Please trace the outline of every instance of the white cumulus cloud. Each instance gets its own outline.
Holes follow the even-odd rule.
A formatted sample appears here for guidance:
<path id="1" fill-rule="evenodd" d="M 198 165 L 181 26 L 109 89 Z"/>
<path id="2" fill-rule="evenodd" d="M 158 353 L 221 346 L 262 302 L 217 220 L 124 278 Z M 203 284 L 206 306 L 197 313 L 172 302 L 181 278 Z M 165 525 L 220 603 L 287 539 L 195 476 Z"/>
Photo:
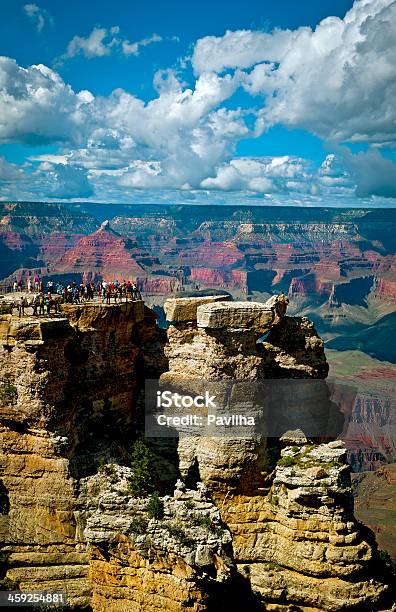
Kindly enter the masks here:
<path id="1" fill-rule="evenodd" d="M 54 142 L 79 142 L 83 136 L 83 132 L 85 128 L 86 106 L 92 102 L 93 96 L 87 91 L 75 93 L 69 85 L 65 84 L 58 73 L 41 64 L 23 68 L 18 65 L 15 60 L 0 56 L 0 142 L 17 142 L 29 144 L 42 144 Z"/>
<path id="2" fill-rule="evenodd" d="M 194 77 L 180 64 L 178 69 L 161 69 L 154 76 L 153 85 L 156 93 L 148 102 L 120 88 L 105 96 L 95 96 L 88 91 L 74 91 L 55 70 L 41 64 L 21 68 L 12 58 L 0 57 L 0 143 L 20 143 L 32 146 L 49 144 L 59 146 L 49 154 L 30 155 L 24 167 L 0 161 L 2 195 L 9 194 L 13 180 L 25 200 L 32 194 L 53 197 L 89 197 L 92 192 L 111 199 L 139 190 L 142 197 L 153 190 L 167 190 L 179 199 L 213 196 L 218 201 L 241 191 L 250 198 L 287 199 L 317 205 L 325 198 L 335 202 L 378 199 L 391 201 L 395 196 L 395 164 L 379 151 L 394 145 L 396 125 L 396 2 L 389 0 L 357 0 L 344 18 L 327 17 L 314 29 L 307 27 L 269 32 L 247 30 L 228 32 L 222 37 L 208 36 L 197 41 L 192 58 Z M 238 157 L 237 145 L 243 139 L 262 135 L 268 127 L 277 124 L 306 129 L 329 141 L 329 153 L 319 168 L 299 156 Z M 95 27 L 87 37 L 75 36 L 69 43 L 64 59 L 76 56 L 103 57 L 113 52 L 133 56 L 149 45 L 161 41 L 157 33 L 135 42 L 122 37 L 118 25 L 111 28 Z M 340 144 L 344 141 L 360 141 L 370 148 L 356 155 Z M 239 108 L 236 93 L 241 87 L 252 96 L 250 108 Z"/>
<path id="3" fill-rule="evenodd" d="M 64 59 L 71 58 L 81 53 L 87 58 L 102 57 L 111 53 L 111 48 L 120 43 L 119 42 L 116 36 L 119 32 L 119 26 L 115 26 L 110 29 L 95 27 L 87 37 L 74 36 L 68 44 L 66 53 L 61 57 Z"/>
<path id="4" fill-rule="evenodd" d="M 229 162 L 219 167 L 215 176 L 204 179 L 201 184 L 202 189 L 217 189 L 231 191 L 249 191 L 261 193 L 300 191 L 310 191 L 310 185 L 314 180 L 307 161 L 299 157 L 287 156 L 275 156 L 277 157 L 245 158 L 233 159 Z"/>
<path id="5" fill-rule="evenodd" d="M 209 71 L 221 72 L 228 68 L 240 70 L 245 80 L 244 86 L 249 93 L 263 96 L 263 105 L 258 118 L 257 129 L 258 133 L 275 124 L 307 129 L 323 138 L 338 141 L 388 142 L 396 136 L 396 108 L 394 101 L 396 94 L 396 4 L 393 0 L 357 0 L 344 18 L 329 17 L 320 22 L 316 28 L 301 27 L 296 30 L 276 30 L 271 33 L 248 31 L 227 32 L 223 37 L 205 37 L 197 42 L 192 60 L 195 71 L 199 74 Z"/>

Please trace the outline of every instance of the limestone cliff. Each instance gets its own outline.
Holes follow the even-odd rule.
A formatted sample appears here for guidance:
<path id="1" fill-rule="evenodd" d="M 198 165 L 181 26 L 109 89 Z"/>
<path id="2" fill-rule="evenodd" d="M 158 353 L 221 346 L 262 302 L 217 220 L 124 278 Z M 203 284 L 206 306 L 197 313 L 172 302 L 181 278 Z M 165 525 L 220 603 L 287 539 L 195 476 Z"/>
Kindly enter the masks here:
<path id="1" fill-rule="evenodd" d="M 326 386 L 327 365 L 322 342 L 310 320 L 286 316 L 287 297 L 272 297 L 266 304 L 230 301 L 228 296 L 169 300 L 165 307 L 171 324 L 167 332 L 157 329 L 154 313 L 140 302 L 114 305 L 63 305 L 61 316 L 53 318 L 16 317 L 9 314 L 0 316 L 0 387 L 2 443 L 0 461 L 0 519 L 4 588 L 15 586 L 27 590 L 66 590 L 73 608 L 129 612 L 229 610 L 387 610 L 393 602 L 385 569 L 380 565 L 373 535 L 354 519 L 349 472 L 340 442 L 328 442 L 340 425 Z M 187 388 L 209 380 L 241 381 L 247 394 L 255 382 L 282 378 L 274 399 L 301 425 L 313 422 L 326 440 L 307 440 L 303 433 L 271 438 L 261 434 L 244 437 L 200 437 L 152 441 L 152 452 L 157 464 L 157 507 L 153 512 L 149 496 L 130 487 L 138 469 L 131 467 L 131 446 L 141 430 L 143 419 L 143 381 L 150 378 Z M 288 379 L 299 383 L 294 397 L 283 393 Z"/>
<path id="2" fill-rule="evenodd" d="M 392 598 L 387 581 L 377 569 L 379 562 L 373 535 L 354 519 L 349 469 L 343 443 L 309 444 L 305 436 L 291 435 L 290 445 L 280 452 L 279 441 L 266 437 L 180 438 L 178 446 L 181 473 L 187 481 L 193 469 L 209 488 L 233 537 L 234 560 L 239 571 L 250 583 L 260 609 L 287 610 L 373 610 L 386 608 Z M 307 416 L 318 418 L 323 438 L 335 436 L 341 423 L 335 406 L 329 402 L 326 384 L 319 381 L 327 376 L 327 367 L 322 340 L 318 336 L 312 323 L 304 318 L 286 316 L 287 299 L 281 296 L 263 304 L 217 301 L 202 303 L 196 300 L 169 300 L 164 307 L 172 323 L 168 330 L 168 344 L 165 350 L 169 360 L 169 371 L 162 375 L 161 381 L 184 388 L 197 386 L 197 380 L 228 379 L 250 380 L 244 391 L 247 395 L 257 379 L 294 378 L 302 381 L 286 411 L 297 412 L 296 426 L 304 426 Z M 291 399 L 282 394 L 283 385 L 278 385 L 277 412 Z M 318 379 L 319 384 L 312 387 L 312 379 Z M 198 311 L 194 317 L 194 303 Z"/>
<path id="3" fill-rule="evenodd" d="M 154 315 L 139 302 L 119 305 L 63 306 L 64 317 L 51 319 L 2 315 L 0 321 L 1 351 L 0 368 L 1 394 L 1 489 L 2 503 L 1 528 L 2 554 L 7 563 L 7 578 L 25 589 L 61 588 L 67 591 L 73 604 L 81 606 L 89 603 L 91 586 L 88 579 L 89 555 L 75 513 L 79 478 L 96 471 L 99 463 L 111 457 L 121 461 L 136 424 L 136 397 L 139 391 L 139 382 L 145 358 L 149 359 L 150 351 L 143 357 L 142 344 L 149 344 L 156 332 Z"/>

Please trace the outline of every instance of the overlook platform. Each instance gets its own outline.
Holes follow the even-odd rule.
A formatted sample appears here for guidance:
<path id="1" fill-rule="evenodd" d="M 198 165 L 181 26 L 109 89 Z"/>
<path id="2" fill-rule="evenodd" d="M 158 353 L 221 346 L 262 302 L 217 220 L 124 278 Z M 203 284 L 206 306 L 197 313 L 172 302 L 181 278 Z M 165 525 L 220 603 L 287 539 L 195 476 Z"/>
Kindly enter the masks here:
<path id="1" fill-rule="evenodd" d="M 82 304 L 60 304 L 58 313 L 53 313 L 49 316 L 34 316 L 30 313 L 20 316 L 16 312 L 0 314 L 0 342 L 3 346 L 17 343 L 18 341 L 33 342 L 66 335 L 70 327 L 83 331 L 98 329 L 104 326 L 109 326 L 113 327 L 119 323 L 130 325 L 134 325 L 144 320 L 147 313 L 143 301 L 127 302 L 108 304 L 93 301 Z M 29 311 L 30 307 L 25 309 Z"/>

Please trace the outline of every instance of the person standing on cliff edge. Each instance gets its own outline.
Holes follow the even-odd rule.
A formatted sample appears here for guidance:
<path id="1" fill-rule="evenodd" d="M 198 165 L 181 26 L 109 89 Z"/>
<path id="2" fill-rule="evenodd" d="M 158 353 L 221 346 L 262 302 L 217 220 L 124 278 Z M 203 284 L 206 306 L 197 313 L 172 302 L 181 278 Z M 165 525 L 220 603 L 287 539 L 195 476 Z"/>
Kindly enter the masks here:
<path id="1" fill-rule="evenodd" d="M 18 305 L 18 309 L 19 319 L 21 316 L 25 316 L 25 306 L 27 306 L 27 303 L 24 297 L 22 296 L 21 295 L 20 301 Z"/>

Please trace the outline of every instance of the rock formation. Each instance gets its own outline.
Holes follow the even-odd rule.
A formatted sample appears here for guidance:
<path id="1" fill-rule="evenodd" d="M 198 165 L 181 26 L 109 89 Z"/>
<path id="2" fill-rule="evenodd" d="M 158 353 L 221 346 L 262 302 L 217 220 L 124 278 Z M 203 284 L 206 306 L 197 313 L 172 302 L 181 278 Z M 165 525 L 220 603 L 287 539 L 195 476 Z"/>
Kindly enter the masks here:
<path id="1" fill-rule="evenodd" d="M 210 490 L 233 537 L 234 560 L 240 573 L 246 578 L 263 609 L 288 610 L 293 606 L 300 610 L 380 609 L 387 604 L 389 587 L 376 573 L 377 553 L 373 537 L 353 518 L 353 500 L 345 450 L 341 441 L 318 445 L 294 437 L 277 462 L 278 448 L 276 441 L 263 437 L 241 438 L 198 438 L 180 437 L 178 445 L 181 475 L 188 481 L 194 471 Z M 324 379 L 328 372 L 322 343 L 311 322 L 303 318 L 285 316 L 288 299 L 280 295 L 263 304 L 228 302 L 198 303 L 197 314 L 194 318 L 194 298 L 182 305 L 168 330 L 168 344 L 165 350 L 169 361 L 169 370 L 161 376 L 163 383 L 185 389 L 197 387 L 198 380 L 238 379 L 251 381 L 244 389 L 247 395 L 258 379 L 287 378 L 306 379 L 302 397 L 294 396 L 286 409 L 294 412 L 303 404 L 296 422 L 304 425 L 308 413 L 319 419 L 322 436 L 330 438 L 341 424 L 329 401 L 325 383 L 311 388 L 312 379 Z M 170 299 L 164 306 L 171 319 L 177 305 Z M 288 398 L 279 386 L 277 411 Z M 264 341 L 257 343 L 261 335 L 267 332 Z"/>
<path id="2" fill-rule="evenodd" d="M 140 253 L 130 239 L 125 239 L 110 228 L 109 222 L 105 220 L 97 231 L 90 235 L 82 237 L 77 244 L 66 253 L 54 266 L 53 271 L 57 273 L 74 273 L 81 274 L 84 282 L 94 279 L 98 276 L 114 279 L 131 278 L 143 273 L 143 268 L 136 262 L 136 255 Z"/>
<path id="3" fill-rule="evenodd" d="M 300 610 L 348 610 L 381 609 L 389 599 L 389 588 L 377 568 L 374 535 L 354 519 L 349 468 L 345 461 L 345 450 L 341 441 L 318 445 L 286 446 L 277 465 L 270 490 L 266 497 L 241 498 L 228 504 L 222 515 L 233 533 L 234 554 L 240 571 L 249 578 L 253 590 L 261 601 L 280 605 L 279 609 L 289 609 L 286 604 L 293 604 Z"/>
<path id="4" fill-rule="evenodd" d="M 88 578 L 89 556 L 75 513 L 79 478 L 96 471 L 100 462 L 112 457 L 119 461 L 136 424 L 136 396 L 140 384 L 138 374 L 145 359 L 150 362 L 150 346 L 143 359 L 142 345 L 152 339 L 158 365 L 162 354 L 155 349 L 155 316 L 140 302 L 118 305 L 62 306 L 65 317 L 52 319 L 4 315 L 0 316 L 1 446 L 1 492 L 2 498 L 1 539 L 8 568 L 7 578 L 26 590 L 63 589 L 68 593 L 72 603 L 79 606 L 89 603 L 90 585 Z"/>
<path id="5" fill-rule="evenodd" d="M 323 345 L 312 323 L 303 317 L 286 317 L 287 297 L 273 296 L 267 303 L 233 302 L 223 296 L 169 300 L 165 308 L 172 323 L 166 333 L 156 327 L 155 314 L 142 303 L 63 305 L 61 315 L 50 319 L 0 315 L 0 383 L 2 454 L 0 460 L 0 521 L 3 567 L 3 588 L 65 590 L 74 609 L 92 606 L 94 611 L 164 612 L 218 610 L 365 610 L 390 610 L 392 598 L 385 569 L 381 566 L 372 534 L 354 519 L 349 474 L 342 442 L 329 442 L 341 426 L 326 386 L 327 365 Z M 272 423 L 271 406 L 279 405 L 279 424 L 305 430 L 271 438 L 261 432 L 246 436 L 184 437 L 150 442 L 158 473 L 155 494 L 137 493 L 131 486 L 141 467 L 131 465 L 131 448 L 143 424 L 143 381 L 158 378 L 162 385 L 192 390 L 209 382 L 236 384 L 231 400 L 256 403 L 255 385 L 283 378 L 282 384 L 273 385 L 266 415 Z M 313 442 L 304 435 L 314 425 Z M 288 392 L 289 378 L 296 386 Z"/>
<path id="6" fill-rule="evenodd" d="M 235 568 L 232 560 L 231 533 L 221 520 L 219 511 L 207 495 L 203 486 L 196 491 L 187 491 L 182 483 L 178 482 L 173 496 L 164 496 L 161 521 L 149 516 L 146 499 L 132 498 L 128 488 L 132 470 L 116 466 L 81 482 L 82 495 L 86 500 L 86 512 L 89 516 L 84 534 L 90 543 L 91 557 L 91 576 L 93 593 L 91 604 L 94 610 L 170 610 L 180 610 L 188 608 L 196 612 L 208 610 L 209 601 L 215 597 L 219 599 L 231 585 Z"/>

